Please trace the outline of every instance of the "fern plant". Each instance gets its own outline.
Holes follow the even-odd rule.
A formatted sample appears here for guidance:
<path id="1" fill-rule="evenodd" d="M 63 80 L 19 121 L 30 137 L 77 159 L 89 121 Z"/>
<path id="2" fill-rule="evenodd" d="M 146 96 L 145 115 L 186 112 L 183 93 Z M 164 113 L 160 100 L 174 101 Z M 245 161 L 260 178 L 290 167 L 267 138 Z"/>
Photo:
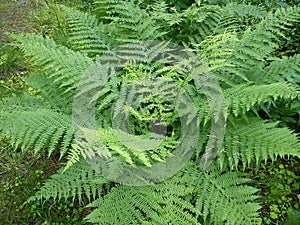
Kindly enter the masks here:
<path id="1" fill-rule="evenodd" d="M 300 156 L 298 135 L 286 127 L 278 127 L 278 123 L 269 121 L 260 117 L 260 111 L 281 101 L 291 102 L 299 100 L 299 55 L 279 58 L 277 53 L 285 39 L 289 38 L 288 29 L 300 21 L 300 7 L 281 8 L 274 12 L 267 12 L 259 7 L 235 3 L 215 5 L 200 1 L 182 10 L 176 10 L 163 1 L 151 5 L 144 1 L 99 0 L 94 2 L 92 14 L 61 6 L 65 12 L 68 25 L 68 46 L 62 46 L 50 38 L 35 34 L 10 34 L 12 45 L 19 47 L 32 64 L 32 75 L 24 80 L 30 88 L 22 95 L 1 99 L 0 124 L 1 138 L 8 138 L 15 149 L 38 152 L 47 151 L 50 157 L 54 152 L 67 159 L 66 165 L 50 178 L 38 192 L 28 200 L 27 204 L 36 201 L 86 198 L 93 211 L 85 217 L 86 222 L 98 224 L 256 224 L 260 222 L 259 213 L 260 206 L 257 190 L 250 185 L 251 180 L 245 169 L 254 165 L 258 168 L 262 161 L 275 160 L 279 157 Z M 72 124 L 72 108 L 78 94 L 77 89 L 82 84 L 86 85 L 83 91 L 92 94 L 91 98 L 95 106 L 95 120 L 98 132 L 107 151 L 107 156 L 112 155 L 124 163 L 151 168 L 156 162 L 164 162 L 177 153 L 174 149 L 184 141 L 180 136 L 183 131 L 180 127 L 180 117 L 167 97 L 174 95 L 174 84 L 181 87 L 193 101 L 197 111 L 181 114 L 191 123 L 195 123 L 202 133 L 197 141 L 198 146 L 189 163 L 173 177 L 153 185 L 138 187 L 125 186 L 108 180 L 93 170 L 85 160 L 89 157 L 82 149 L 82 143 L 75 139 Z M 198 89 L 201 81 L 188 69 L 196 65 L 185 59 L 186 51 L 181 57 L 168 47 L 170 42 L 181 44 L 194 53 L 197 60 L 205 63 L 205 67 L 200 67 L 202 72 L 215 74 L 224 94 L 227 114 L 227 127 L 222 148 L 212 147 L 217 159 L 209 168 L 199 172 L 199 163 L 208 142 L 211 121 L 215 119 L 203 90 Z M 111 62 L 126 59 L 127 54 L 131 56 L 126 66 L 110 72 L 115 76 L 101 77 L 97 80 L 81 80 L 84 72 L 97 68 L 106 69 L 102 66 L 91 68 L 91 64 L 104 56 Z M 138 136 L 142 139 L 152 134 L 148 124 L 166 127 L 163 142 L 156 148 L 150 148 L 143 151 L 129 142 Z M 128 87 L 141 87 L 139 80 L 145 81 L 150 78 L 155 82 L 153 86 L 128 90 Z M 127 109 L 128 115 L 128 124 L 124 124 L 118 116 Z M 128 127 L 128 133 L 112 128 L 112 124 L 119 122 L 118 127 Z M 155 143 L 156 137 L 152 141 L 143 143 L 149 147 Z M 126 107 L 126 102 L 134 100 L 135 104 Z M 110 54 L 118 48 L 118 57 Z M 163 86 L 154 80 L 164 79 Z M 141 47 L 147 41 L 152 44 Z M 127 140 L 126 147 L 121 140 Z"/>

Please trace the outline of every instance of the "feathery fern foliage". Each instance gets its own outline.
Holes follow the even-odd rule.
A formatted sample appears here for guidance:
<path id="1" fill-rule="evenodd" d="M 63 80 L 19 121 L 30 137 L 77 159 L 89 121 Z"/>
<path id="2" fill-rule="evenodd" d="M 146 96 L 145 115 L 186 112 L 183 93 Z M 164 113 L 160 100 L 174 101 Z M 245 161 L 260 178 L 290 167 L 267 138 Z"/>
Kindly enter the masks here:
<path id="1" fill-rule="evenodd" d="M 275 160 L 278 156 L 281 157 L 287 155 L 300 157 L 299 147 L 300 147 L 297 135 L 293 134 L 292 131 L 286 128 L 278 128 L 276 123 L 266 123 L 262 120 L 254 117 L 247 117 L 246 119 L 234 120 L 233 124 L 228 127 L 224 143 L 224 151 L 219 156 L 218 160 L 222 168 L 224 161 L 232 168 L 238 169 L 239 167 L 244 169 L 254 163 L 258 166 L 260 165 L 261 161 L 269 159 Z"/>
<path id="2" fill-rule="evenodd" d="M 288 156 L 300 156 L 299 136 L 287 127 L 279 127 L 278 122 L 271 122 L 260 117 L 260 111 L 268 112 L 269 108 L 274 107 L 281 101 L 288 103 L 299 100 L 300 69 L 299 52 L 291 56 L 278 57 L 286 41 L 295 37 L 289 35 L 289 29 L 296 26 L 300 19 L 300 7 L 288 7 L 268 12 L 257 6 L 233 3 L 211 4 L 207 1 L 199 1 L 181 10 L 170 7 L 164 0 L 148 5 L 148 1 L 118 0 L 96 0 L 91 14 L 63 6 L 68 24 L 68 46 L 57 45 L 51 38 L 33 34 L 11 34 L 13 45 L 19 47 L 32 64 L 32 76 L 24 80 L 29 87 L 27 92 L 20 96 L 12 96 L 1 100 L 0 119 L 1 138 L 9 138 L 12 145 L 25 151 L 48 151 L 49 155 L 57 151 L 68 160 L 66 166 L 52 176 L 28 202 L 53 198 L 57 200 L 71 198 L 81 200 L 85 194 L 91 208 L 97 208 L 86 217 L 86 221 L 97 224 L 258 224 L 260 206 L 255 189 L 249 185 L 246 172 L 238 172 L 254 165 L 258 167 L 262 161 Z M 185 106 L 182 115 L 187 123 L 195 123 L 203 133 L 199 138 L 196 151 L 188 165 L 173 177 L 155 185 L 132 187 L 110 183 L 94 171 L 83 159 L 87 157 L 80 148 L 80 143 L 74 141 L 74 130 L 72 126 L 72 107 L 79 94 L 87 94 L 91 98 L 91 102 L 81 102 L 81 106 L 86 106 L 92 102 L 95 107 L 95 123 L 103 145 L 107 147 L 110 154 L 127 164 L 150 167 L 157 162 L 163 162 L 169 157 L 173 157 L 173 150 L 184 141 L 181 137 L 180 117 L 173 103 L 167 98 L 176 96 L 173 85 L 181 87 L 193 101 L 196 110 L 190 113 Z M 212 148 L 216 155 L 216 163 L 202 172 L 197 169 L 209 138 L 210 122 L 214 122 L 216 113 L 228 119 L 222 148 Z M 202 74 L 214 74 L 220 85 L 225 99 L 227 112 L 222 111 L 224 105 L 216 103 L 218 110 L 212 113 L 208 100 L 216 101 L 221 90 L 212 85 L 205 87 L 211 91 L 211 96 L 205 96 L 205 90 L 201 90 Z M 159 134 L 152 139 L 145 139 L 153 134 L 149 125 L 165 127 L 165 138 L 157 148 L 151 148 L 159 138 Z M 177 52 L 170 47 L 170 43 L 182 44 L 188 51 Z M 97 80 L 82 79 L 82 75 L 88 72 L 100 75 Z M 137 139 L 150 147 L 142 150 L 131 141 Z M 97 65 L 99 58 L 109 63 L 117 70 L 110 70 L 107 65 Z M 187 60 L 189 50 L 195 54 L 197 60 Z M 80 93 L 75 90 L 85 84 Z M 143 87 L 146 80 L 149 84 Z"/>
<path id="3" fill-rule="evenodd" d="M 47 149 L 50 156 L 54 150 L 60 149 L 61 157 L 66 153 L 70 146 L 73 138 L 73 132 L 70 126 L 71 122 L 70 117 L 59 113 L 54 112 L 50 110 L 42 109 L 37 109 L 33 111 L 21 111 L 19 112 L 15 111 L 9 114 L 3 115 L 5 117 L 6 123 L 2 124 L 2 128 L 3 132 L 8 132 L 10 139 L 11 144 L 16 148 L 20 148 L 25 151 L 27 149 L 34 147 L 35 154 L 43 149 Z"/>
<path id="4" fill-rule="evenodd" d="M 52 175 L 48 181 L 44 185 L 36 194 L 28 199 L 27 203 L 38 200 L 45 201 L 51 198 L 55 200 L 65 199 L 66 200 L 71 198 L 73 201 L 77 198 L 80 202 L 83 198 L 87 198 L 88 201 L 91 201 L 97 197 L 101 196 L 102 192 L 101 186 L 110 183 L 95 172 L 86 161 L 82 159 L 68 170 L 64 172 L 61 168 L 56 174 Z"/>
<path id="5" fill-rule="evenodd" d="M 234 172 L 222 173 L 213 166 L 207 171 L 199 173 L 194 164 L 189 164 L 184 170 L 172 178 L 160 184 L 148 186 L 138 187 L 119 186 L 112 188 L 111 192 L 105 196 L 89 204 L 88 207 L 98 207 L 87 218 L 88 222 L 95 222 L 98 224 L 123 224 L 127 223 L 138 224 L 197 224 L 209 223 L 220 224 L 226 221 L 228 224 L 237 224 L 256 223 L 258 214 L 257 210 L 261 207 L 252 201 L 258 197 L 255 194 L 258 190 L 246 185 L 250 180 L 245 178 Z"/>

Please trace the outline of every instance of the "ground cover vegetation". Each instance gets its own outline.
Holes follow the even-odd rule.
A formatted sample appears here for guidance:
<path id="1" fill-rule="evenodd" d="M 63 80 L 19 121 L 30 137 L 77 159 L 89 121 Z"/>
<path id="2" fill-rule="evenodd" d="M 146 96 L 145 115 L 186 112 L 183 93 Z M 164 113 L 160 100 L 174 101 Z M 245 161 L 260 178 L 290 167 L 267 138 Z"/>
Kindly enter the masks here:
<path id="1" fill-rule="evenodd" d="M 7 224 L 294 224 L 299 224 L 300 148 L 299 138 L 300 126 L 300 110 L 299 95 L 300 73 L 299 39 L 300 35 L 300 10 L 298 1 L 186 1 L 104 0 L 52 1 L 27 0 L 2 4 L 1 12 L 7 18 L 14 18 L 8 11 L 21 18 L 16 21 L 1 22 L 7 34 L 2 29 L 1 54 L 0 149 L 0 223 Z M 109 152 L 122 162 L 133 165 L 150 167 L 156 163 L 165 161 L 181 141 L 180 116 L 163 96 L 171 96 L 174 84 L 179 86 L 190 96 L 198 110 L 194 115 L 201 131 L 196 150 L 191 159 L 175 176 L 153 185 L 133 187 L 108 180 L 92 169 L 74 137 L 75 132 L 72 126 L 72 112 L 82 74 L 102 56 L 108 55 L 115 49 L 130 55 L 131 60 L 113 76 L 109 77 L 94 100 L 98 133 Z M 167 124 L 166 138 L 158 148 L 140 152 L 137 146 L 128 147 L 119 142 L 118 137 L 131 138 L 112 129 L 113 115 L 119 115 L 124 103 L 120 99 L 132 98 L 136 93 L 128 91 L 127 86 L 141 85 L 137 81 L 151 78 L 154 86 L 161 86 L 160 79 L 173 80 L 160 88 L 143 89 L 144 97 L 130 107 L 128 119 L 130 132 L 137 136 L 147 136 L 150 132 L 148 125 L 162 118 Z M 226 120 L 226 129 L 223 143 L 211 165 L 203 170 L 199 170 L 199 164 L 206 148 L 214 115 L 210 111 L 208 98 L 199 87 L 200 78 L 191 74 L 189 68 L 195 67 L 195 60 L 202 63 L 200 74 L 213 74 L 221 87 L 226 105 L 226 113 L 222 111 Z M 195 54 L 194 61 L 185 61 L 170 51 L 168 43 L 179 45 Z M 169 55 L 179 63 L 166 62 L 162 55 Z M 81 90 L 87 93 L 97 86 L 89 86 Z M 140 48 L 142 42 L 147 44 L 144 49 Z M 212 100 L 216 89 L 212 88 Z"/>

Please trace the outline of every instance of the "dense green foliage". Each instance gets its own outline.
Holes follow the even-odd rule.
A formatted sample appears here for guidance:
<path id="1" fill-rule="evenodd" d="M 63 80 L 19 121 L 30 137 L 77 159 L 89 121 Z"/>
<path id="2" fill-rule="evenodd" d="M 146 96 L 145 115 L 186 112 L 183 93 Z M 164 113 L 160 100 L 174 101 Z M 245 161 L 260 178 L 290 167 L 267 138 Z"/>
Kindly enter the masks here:
<path id="1" fill-rule="evenodd" d="M 259 190 L 251 186 L 251 174 L 246 168 L 260 167 L 262 162 L 275 161 L 279 158 L 300 157 L 299 126 L 299 92 L 300 76 L 299 35 L 300 8 L 277 2 L 273 8 L 268 5 L 247 5 L 240 1 L 179 1 L 161 1 L 151 4 L 147 1 L 95 0 L 92 5 L 79 9 L 63 6 L 59 7 L 67 26 L 61 39 L 35 34 L 9 34 L 13 46 L 18 47 L 30 61 L 32 75 L 24 79 L 26 84 L 24 92 L 1 99 L 0 124 L 1 138 L 7 140 L 13 148 L 26 154 L 46 152 L 50 156 L 59 156 L 66 164 L 44 184 L 25 204 L 48 200 L 59 201 L 63 199 L 88 203 L 87 207 L 94 209 L 84 221 L 97 224 L 262 224 L 259 212 L 262 206 L 258 194 Z M 96 117 L 99 135 L 111 153 L 120 160 L 129 164 L 150 166 L 172 156 L 172 151 L 180 141 L 179 117 L 162 96 L 172 94 L 173 86 L 161 87 L 159 82 L 152 84 L 160 87 L 131 107 L 129 123 L 132 133 L 141 136 L 149 134 L 148 124 L 161 118 L 168 123 L 167 137 L 159 148 L 140 153 L 136 148 L 126 148 L 118 141 L 118 137 L 132 138 L 111 129 L 113 121 L 112 115 L 118 115 L 123 104 L 119 97 L 127 93 L 126 87 L 137 84 L 139 80 L 149 77 L 171 79 L 188 93 L 198 108 L 197 121 L 201 129 L 198 147 L 189 163 L 175 176 L 158 184 L 139 187 L 130 187 L 107 180 L 94 171 L 84 160 L 87 156 L 82 153 L 74 139 L 74 131 L 72 127 L 72 106 L 82 75 L 95 60 L 125 44 L 119 51 L 131 54 L 131 61 L 107 81 L 96 98 Z M 167 46 L 168 42 L 179 44 L 194 52 L 198 61 L 205 62 L 205 71 L 215 75 L 222 89 L 226 101 L 227 124 L 223 147 L 218 150 L 215 162 L 203 172 L 198 170 L 199 162 L 206 147 L 212 117 L 206 97 L 197 85 L 197 81 L 182 64 L 193 68 L 193 62 L 182 61 L 175 65 L 170 65 L 162 60 L 153 60 L 170 51 Z M 137 48 L 140 42 L 158 40 L 157 45 L 149 45 L 145 54 L 143 49 Z M 97 83 L 90 89 L 99 87 Z M 277 219 L 274 213 L 272 219 Z"/>

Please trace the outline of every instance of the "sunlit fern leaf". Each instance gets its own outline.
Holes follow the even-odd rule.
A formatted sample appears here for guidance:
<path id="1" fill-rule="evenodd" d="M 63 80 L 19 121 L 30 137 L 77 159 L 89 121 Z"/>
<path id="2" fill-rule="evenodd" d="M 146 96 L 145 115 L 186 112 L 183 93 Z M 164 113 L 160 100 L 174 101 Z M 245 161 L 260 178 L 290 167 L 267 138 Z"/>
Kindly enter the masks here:
<path id="1" fill-rule="evenodd" d="M 200 60 L 206 65 L 208 70 L 215 75 L 218 80 L 224 84 L 231 86 L 235 86 L 235 80 L 238 78 L 243 81 L 247 81 L 248 80 L 245 74 L 239 73 L 235 73 L 232 76 L 232 71 L 235 71 L 236 64 L 232 63 L 229 59 L 234 56 L 235 50 L 229 46 L 231 44 L 239 41 L 235 33 L 225 33 L 223 34 L 215 35 L 211 37 L 206 39 L 198 44 L 194 44 Z"/>
<path id="2" fill-rule="evenodd" d="M 101 186 L 109 182 L 108 181 L 95 172 L 91 167 L 85 160 L 81 159 L 80 161 L 76 163 L 64 172 L 62 167 L 57 173 L 51 176 L 35 194 L 28 199 L 26 203 L 37 201 L 45 201 L 50 199 L 59 200 L 63 199 L 66 200 L 71 198 L 73 202 L 77 198 L 80 202 L 84 196 L 90 201 L 101 195 L 102 190 Z"/>
<path id="3" fill-rule="evenodd" d="M 131 135 L 123 131 L 110 129 L 108 130 L 102 129 L 98 129 L 99 139 L 104 146 L 111 152 L 112 156 L 131 165 L 141 165 L 150 166 L 154 163 L 160 161 L 164 161 L 168 157 L 172 155 L 171 151 L 176 148 L 178 141 L 171 138 L 166 137 L 162 137 L 159 135 L 143 135 L 137 136 Z"/>
<path id="4" fill-rule="evenodd" d="M 82 155 L 81 153 L 81 149 L 75 144 L 73 144 L 71 148 L 70 148 L 68 152 L 67 161 L 65 166 L 63 172 L 67 170 L 72 166 L 78 162 L 80 161 Z"/>
<path id="5" fill-rule="evenodd" d="M 141 187 L 118 186 L 112 189 L 110 193 L 101 199 L 96 200 L 89 205 L 89 207 L 98 207 L 93 212 L 86 217 L 87 221 L 98 224 L 117 224 L 129 221 L 134 221 L 134 224 L 201 224 L 202 216 L 204 221 L 211 224 L 219 224 L 226 221 L 232 224 L 237 224 L 241 221 L 247 221 L 249 225 L 254 223 L 257 219 L 258 213 L 260 206 L 255 202 L 257 189 L 245 185 L 251 180 L 239 176 L 238 173 L 232 172 L 223 174 L 217 171 L 215 167 L 207 171 L 199 173 L 194 165 L 190 164 L 184 170 L 173 177 L 161 183 L 153 185 Z M 192 196 L 196 196 L 196 205 L 193 204 L 194 200 Z"/>

